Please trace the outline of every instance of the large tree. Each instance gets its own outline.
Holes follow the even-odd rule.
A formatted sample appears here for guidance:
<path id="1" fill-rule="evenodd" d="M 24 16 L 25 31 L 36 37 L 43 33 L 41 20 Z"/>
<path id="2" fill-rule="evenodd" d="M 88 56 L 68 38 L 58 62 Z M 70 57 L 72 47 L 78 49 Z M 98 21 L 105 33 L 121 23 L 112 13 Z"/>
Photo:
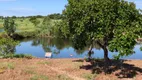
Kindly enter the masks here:
<path id="1" fill-rule="evenodd" d="M 64 35 L 71 37 L 73 40 L 73 41 L 75 48 L 80 49 L 84 48 L 86 45 L 90 45 L 90 49 L 89 53 L 92 50 L 94 42 L 98 44 L 104 51 L 104 59 L 107 63 L 109 61 L 108 54 L 108 50 L 112 51 L 113 52 L 118 52 L 118 55 L 117 53 L 116 58 L 120 58 L 122 56 L 126 56 L 134 53 L 133 49 L 136 43 L 135 39 L 138 38 L 139 34 L 140 33 L 142 28 L 141 29 L 142 23 L 141 14 L 139 10 L 137 10 L 135 4 L 133 3 L 122 0 L 68 0 L 68 5 L 67 3 L 66 8 L 63 12 L 62 31 L 63 33 L 64 31 Z"/>

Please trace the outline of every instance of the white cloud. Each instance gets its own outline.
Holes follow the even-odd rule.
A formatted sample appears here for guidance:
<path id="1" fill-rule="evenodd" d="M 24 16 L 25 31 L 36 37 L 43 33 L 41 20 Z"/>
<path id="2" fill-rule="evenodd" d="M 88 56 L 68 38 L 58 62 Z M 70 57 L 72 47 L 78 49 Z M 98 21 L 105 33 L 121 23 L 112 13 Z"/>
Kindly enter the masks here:
<path id="1" fill-rule="evenodd" d="M 17 0 L 0 0 L 0 2 L 6 2 L 15 1 Z"/>
<path id="2" fill-rule="evenodd" d="M 0 14 L 0 16 L 14 16 L 12 15 L 20 16 L 24 16 L 33 15 L 37 15 L 41 13 L 42 12 L 38 12 L 36 9 L 32 8 L 24 7 L 26 8 L 22 7 L 17 8 L 19 7 L 15 8 L 7 9 L 1 11 Z"/>
<path id="3" fill-rule="evenodd" d="M 30 12 L 35 12 L 36 10 L 32 8 L 10 8 L 12 9 L 8 9 L 7 11 L 11 11 L 18 12 L 27 12 L 25 11 Z"/>

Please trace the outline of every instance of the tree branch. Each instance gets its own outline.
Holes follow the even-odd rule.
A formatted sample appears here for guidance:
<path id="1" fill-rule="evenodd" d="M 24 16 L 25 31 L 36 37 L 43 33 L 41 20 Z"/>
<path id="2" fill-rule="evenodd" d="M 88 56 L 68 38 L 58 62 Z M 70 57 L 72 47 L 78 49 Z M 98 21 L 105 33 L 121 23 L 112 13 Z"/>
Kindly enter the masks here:
<path id="1" fill-rule="evenodd" d="M 99 40 L 96 41 L 96 42 L 100 47 L 104 48 L 104 45 L 101 44 Z"/>

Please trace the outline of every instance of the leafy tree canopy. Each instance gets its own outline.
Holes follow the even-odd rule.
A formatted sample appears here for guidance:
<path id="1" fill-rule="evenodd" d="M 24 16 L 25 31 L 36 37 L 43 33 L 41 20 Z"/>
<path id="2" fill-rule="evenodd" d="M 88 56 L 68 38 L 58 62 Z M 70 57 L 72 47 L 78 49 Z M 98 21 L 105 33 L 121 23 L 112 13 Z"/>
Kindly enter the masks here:
<path id="1" fill-rule="evenodd" d="M 3 26 L 4 24 L 4 29 L 8 35 L 8 36 L 12 37 L 10 36 L 14 36 L 12 35 L 14 34 L 16 30 L 16 26 L 15 22 L 12 18 L 6 17 L 8 18 L 5 18 L 4 22 Z"/>
<path id="2" fill-rule="evenodd" d="M 16 52 L 15 51 L 15 46 L 19 44 L 19 42 L 12 40 L 14 39 L 8 38 L 4 38 L 0 39 L 0 55 L 3 55 L 1 56 L 8 54 Z"/>
<path id="3" fill-rule="evenodd" d="M 33 16 L 34 17 L 32 17 L 28 20 L 31 21 L 36 27 L 40 22 L 37 18 Z"/>
<path id="4" fill-rule="evenodd" d="M 137 10 L 135 4 L 133 3 L 122 0 L 68 0 L 68 5 L 67 3 L 66 8 L 63 12 L 63 18 L 62 25 L 61 29 L 65 36 L 70 37 L 74 40 L 73 41 L 75 48 L 80 49 L 81 49 L 87 45 L 92 45 L 94 41 L 104 50 L 104 57 L 106 61 L 109 60 L 108 55 L 108 50 L 113 51 L 111 52 L 116 52 L 120 53 L 116 56 L 116 58 L 120 58 L 122 56 L 126 56 L 134 53 L 133 49 L 136 43 L 135 39 L 138 38 L 139 35 L 142 31 L 142 20 L 140 10 Z"/>
<path id="5" fill-rule="evenodd" d="M 62 19 L 62 15 L 59 13 L 56 13 L 48 15 L 49 18 L 52 19 Z"/>

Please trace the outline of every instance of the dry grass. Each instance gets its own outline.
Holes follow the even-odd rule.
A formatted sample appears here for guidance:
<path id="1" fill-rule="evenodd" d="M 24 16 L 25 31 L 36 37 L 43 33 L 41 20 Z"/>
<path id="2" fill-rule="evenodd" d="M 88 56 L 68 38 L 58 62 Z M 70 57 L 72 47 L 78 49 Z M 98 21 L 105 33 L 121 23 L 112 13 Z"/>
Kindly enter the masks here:
<path id="1" fill-rule="evenodd" d="M 141 73 L 137 74 L 135 77 L 131 78 L 118 78 L 114 73 L 105 75 L 105 74 L 101 73 L 99 74 L 95 74 L 97 73 L 92 74 L 92 70 L 90 69 L 80 69 L 80 66 L 85 65 L 89 65 L 90 63 L 82 61 L 83 60 L 73 59 L 0 59 L 0 80 L 141 80 L 142 78 L 142 77 Z M 140 68 L 142 68 L 142 61 L 140 60 L 132 60 L 130 61 L 125 61 L 125 63 L 127 63 L 132 64 Z M 117 72 L 120 70 L 116 71 Z"/>

